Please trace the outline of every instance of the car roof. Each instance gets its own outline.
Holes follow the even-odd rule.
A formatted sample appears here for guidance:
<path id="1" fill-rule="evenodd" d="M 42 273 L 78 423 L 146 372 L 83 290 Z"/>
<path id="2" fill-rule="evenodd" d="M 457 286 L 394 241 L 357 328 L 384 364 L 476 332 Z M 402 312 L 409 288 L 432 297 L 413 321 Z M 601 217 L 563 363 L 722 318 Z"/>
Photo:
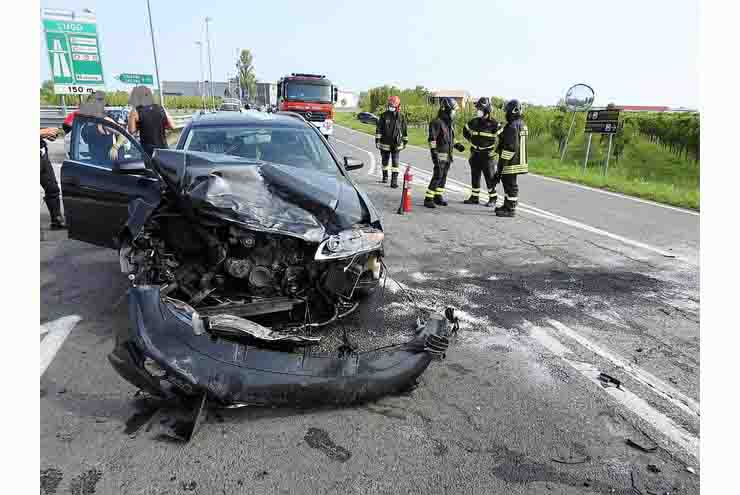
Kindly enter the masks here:
<path id="1" fill-rule="evenodd" d="M 304 128 L 308 125 L 301 117 L 296 114 L 278 112 L 270 114 L 253 110 L 247 110 L 243 112 L 213 112 L 200 114 L 200 113 L 195 114 L 191 122 L 192 127 L 240 125 L 255 126 Z"/>

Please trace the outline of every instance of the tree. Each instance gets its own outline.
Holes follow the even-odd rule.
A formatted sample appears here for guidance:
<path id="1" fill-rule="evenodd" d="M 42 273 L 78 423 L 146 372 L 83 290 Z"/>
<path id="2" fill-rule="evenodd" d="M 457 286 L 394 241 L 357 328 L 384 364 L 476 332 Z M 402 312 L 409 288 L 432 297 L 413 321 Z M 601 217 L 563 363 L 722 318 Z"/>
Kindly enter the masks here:
<path id="1" fill-rule="evenodd" d="M 241 88 L 244 94 L 248 95 L 251 100 L 256 96 L 256 80 L 255 69 L 253 63 L 253 57 L 249 49 L 243 49 L 237 61 L 237 63 L 239 70 L 239 76 Z"/>
<path id="2" fill-rule="evenodd" d="M 40 102 L 44 104 L 49 104 L 53 105 L 56 101 L 56 96 L 54 92 L 54 85 L 52 80 L 45 80 L 42 84 L 40 90 Z"/>

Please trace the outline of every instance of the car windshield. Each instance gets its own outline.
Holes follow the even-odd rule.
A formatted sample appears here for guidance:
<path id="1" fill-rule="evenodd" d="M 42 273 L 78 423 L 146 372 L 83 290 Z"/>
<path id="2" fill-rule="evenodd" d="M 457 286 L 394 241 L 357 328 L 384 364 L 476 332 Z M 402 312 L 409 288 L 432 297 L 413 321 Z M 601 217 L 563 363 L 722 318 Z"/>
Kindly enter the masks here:
<path id="1" fill-rule="evenodd" d="M 338 168 L 326 146 L 312 129 L 302 128 L 242 126 L 197 126 L 190 129 L 183 146 L 183 150 L 224 154 L 240 157 L 250 161 L 266 161 L 306 169 L 310 169 L 329 174 L 338 174 Z"/>
<path id="2" fill-rule="evenodd" d="M 331 102 L 331 86 L 324 84 L 315 84 L 300 82 L 287 82 L 286 98 L 304 101 L 327 102 Z"/>

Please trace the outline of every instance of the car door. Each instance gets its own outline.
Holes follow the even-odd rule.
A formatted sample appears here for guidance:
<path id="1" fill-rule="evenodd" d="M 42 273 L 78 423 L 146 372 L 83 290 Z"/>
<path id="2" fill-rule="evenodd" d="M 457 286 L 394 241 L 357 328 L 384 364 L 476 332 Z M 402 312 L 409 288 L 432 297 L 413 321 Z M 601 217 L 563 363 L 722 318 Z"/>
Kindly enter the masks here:
<path id="1" fill-rule="evenodd" d="M 132 199 L 141 198 L 154 205 L 160 199 L 160 185 L 156 175 L 150 168 L 150 159 L 138 142 L 116 123 L 102 118 L 78 115 L 75 119 L 71 135 L 69 155 L 63 163 L 61 171 L 61 182 L 65 216 L 68 224 L 68 233 L 70 238 L 101 246 L 118 248 L 118 235 L 128 218 L 128 204 Z M 110 152 L 114 143 L 120 145 L 112 157 Z"/>

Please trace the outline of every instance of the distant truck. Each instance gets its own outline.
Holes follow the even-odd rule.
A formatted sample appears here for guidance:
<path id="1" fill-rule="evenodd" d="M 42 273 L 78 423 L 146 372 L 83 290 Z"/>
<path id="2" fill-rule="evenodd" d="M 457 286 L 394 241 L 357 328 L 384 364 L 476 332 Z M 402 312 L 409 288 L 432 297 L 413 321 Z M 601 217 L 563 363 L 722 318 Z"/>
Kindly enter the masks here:
<path id="1" fill-rule="evenodd" d="M 333 126 L 335 115 L 334 105 L 337 100 L 338 89 L 323 75 L 293 73 L 289 76 L 285 76 L 277 82 L 278 107 L 279 111 L 291 111 L 299 114 L 319 129 L 327 140 L 333 133 Z"/>

